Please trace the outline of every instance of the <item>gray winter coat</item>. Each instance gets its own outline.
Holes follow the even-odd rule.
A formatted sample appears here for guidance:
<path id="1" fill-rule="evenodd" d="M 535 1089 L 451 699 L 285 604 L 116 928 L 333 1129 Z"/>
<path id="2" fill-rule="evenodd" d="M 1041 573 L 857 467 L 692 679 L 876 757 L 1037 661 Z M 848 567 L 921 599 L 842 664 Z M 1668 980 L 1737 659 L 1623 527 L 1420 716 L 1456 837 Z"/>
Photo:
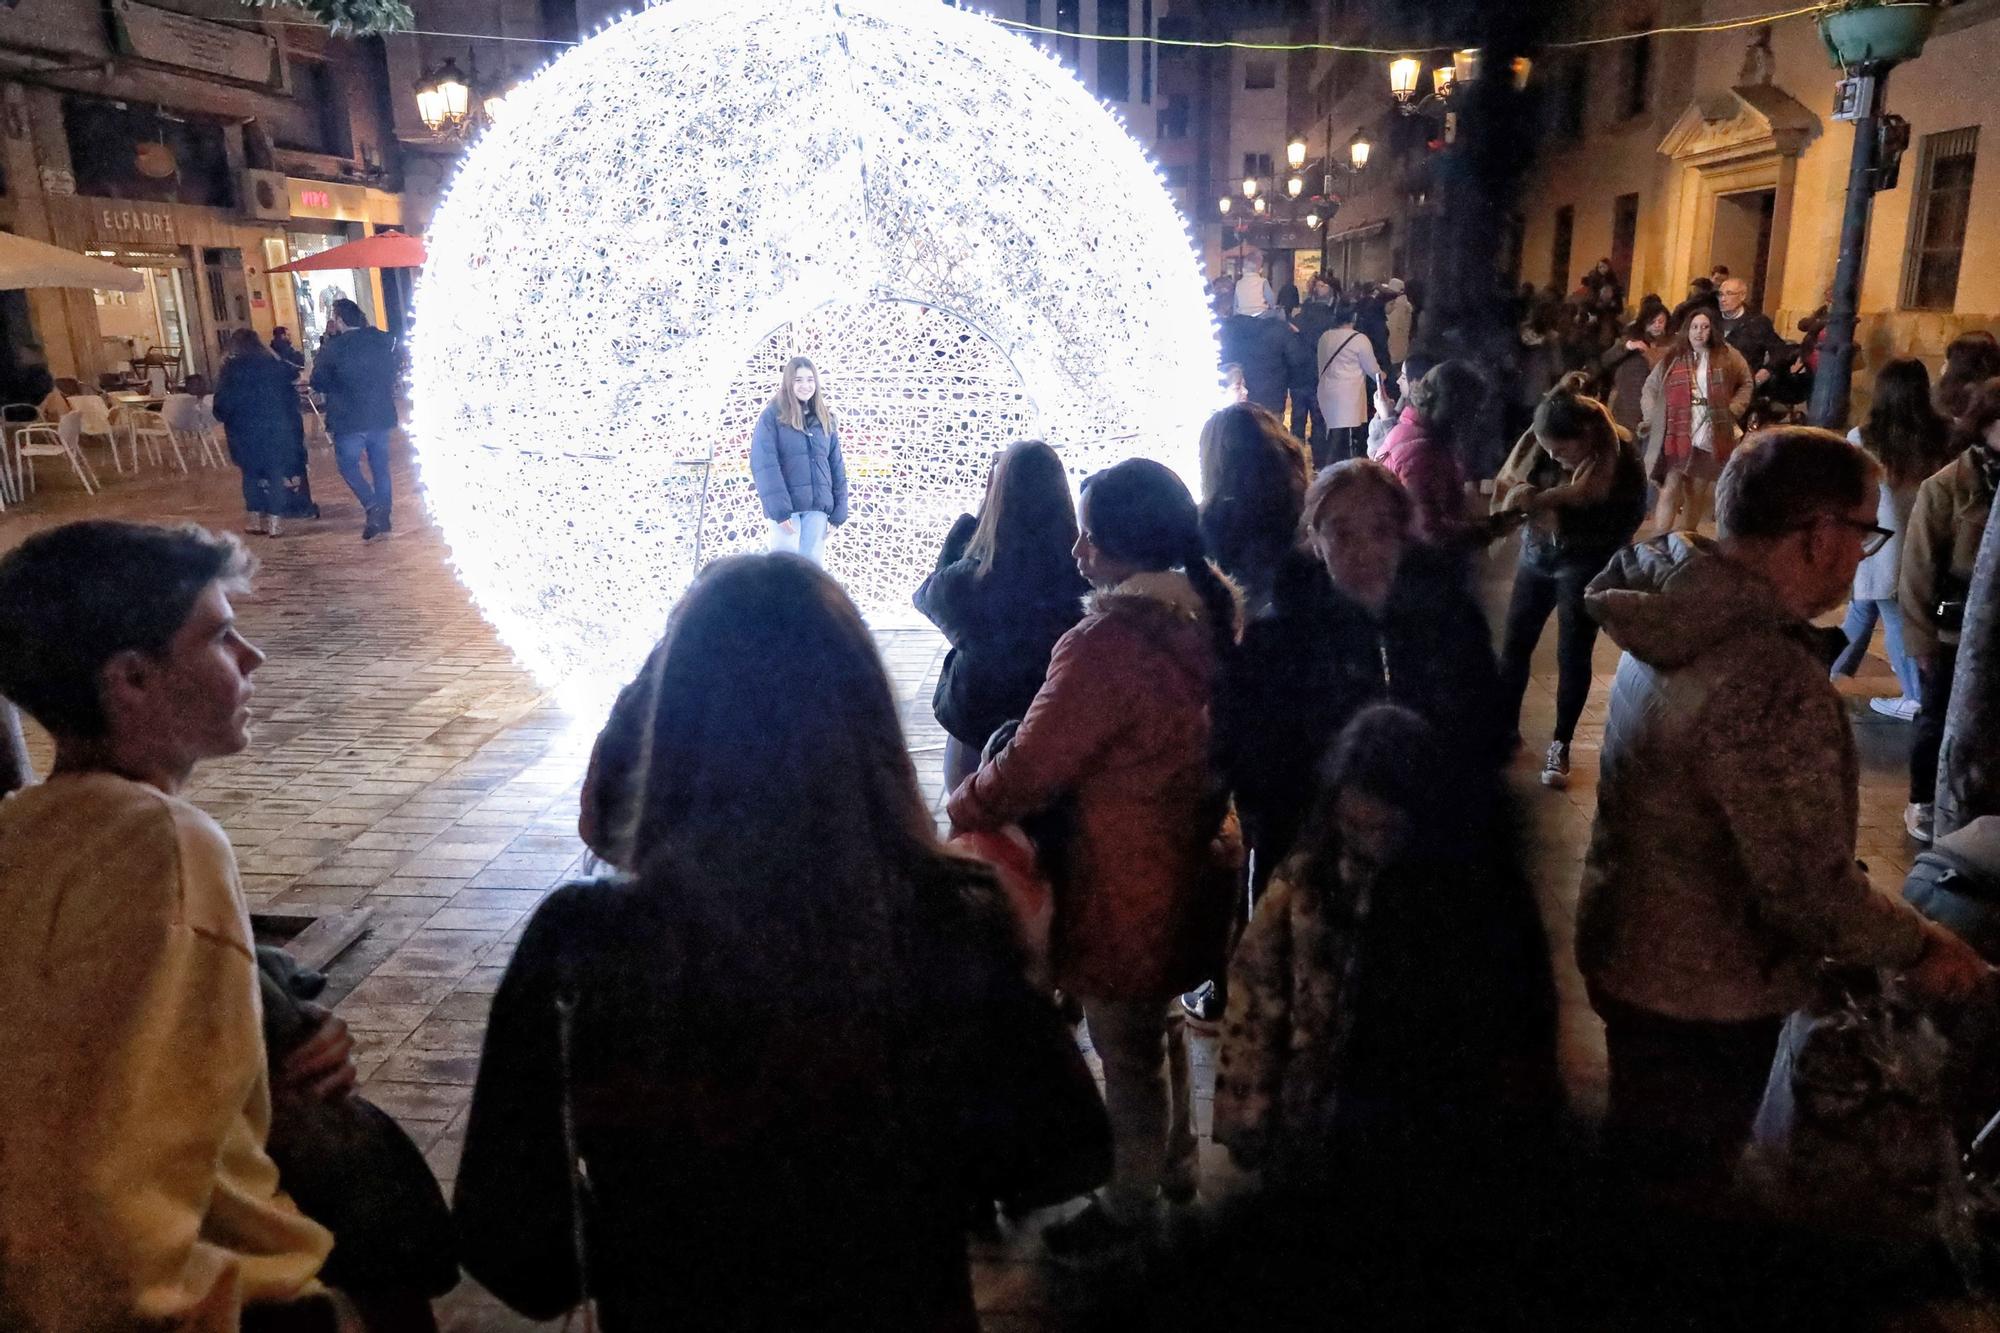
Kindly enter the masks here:
<path id="1" fill-rule="evenodd" d="M 1603 744 L 1598 807 L 1584 871 L 1577 934 L 1577 961 L 1593 988 L 1629 1005 L 1683 1020 L 1733 1022 L 1784 1014 L 1808 999 L 1812 968 L 1823 958 L 1847 964 L 1905 966 L 1923 950 L 1922 920 L 1897 898 L 1875 891 L 1855 859 L 1859 767 L 1852 732 L 1809 625 L 1787 610 L 1767 580 L 1724 557 L 1708 539 L 1677 533 L 1622 550 L 1591 584 L 1585 605 L 1621 649 Z"/>
<path id="2" fill-rule="evenodd" d="M 848 515 L 848 484 L 837 430 L 827 430 L 816 417 L 808 417 L 803 432 L 780 421 L 776 404 L 768 404 L 754 428 L 751 445 L 751 471 L 764 512 L 773 521 L 782 522 L 796 513 L 822 511 L 834 527 L 844 523 Z"/>

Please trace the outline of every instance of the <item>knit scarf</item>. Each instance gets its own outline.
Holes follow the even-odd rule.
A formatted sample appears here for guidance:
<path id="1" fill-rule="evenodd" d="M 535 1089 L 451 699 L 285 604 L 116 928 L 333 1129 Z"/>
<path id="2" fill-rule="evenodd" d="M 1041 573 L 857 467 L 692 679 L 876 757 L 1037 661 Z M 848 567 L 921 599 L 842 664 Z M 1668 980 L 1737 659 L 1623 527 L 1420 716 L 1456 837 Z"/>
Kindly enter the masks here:
<path id="1" fill-rule="evenodd" d="M 1664 377 L 1665 426 L 1663 442 L 1663 456 L 1666 467 L 1675 467 L 1685 461 L 1692 452 L 1693 432 L 1693 413 L 1695 409 L 1694 360 L 1677 356 L 1669 364 Z M 1722 375 L 1722 357 L 1711 347 L 1708 363 L 1709 368 L 1705 393 L 1706 410 L 1713 411 L 1713 404 L 1729 401 Z M 1716 458 L 1723 458 L 1719 447 Z"/>

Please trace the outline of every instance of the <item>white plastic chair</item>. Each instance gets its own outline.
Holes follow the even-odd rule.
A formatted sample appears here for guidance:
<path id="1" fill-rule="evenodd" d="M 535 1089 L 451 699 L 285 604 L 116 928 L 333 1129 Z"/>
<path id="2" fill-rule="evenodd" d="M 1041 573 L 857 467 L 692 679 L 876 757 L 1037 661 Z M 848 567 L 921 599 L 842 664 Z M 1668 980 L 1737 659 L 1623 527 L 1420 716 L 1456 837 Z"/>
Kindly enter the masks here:
<path id="1" fill-rule="evenodd" d="M 123 410 L 122 423 L 127 432 L 136 467 L 140 446 L 144 445 L 155 467 L 163 466 L 162 442 L 171 451 L 181 471 L 185 474 L 188 470 L 177 440 L 160 412 L 140 407 L 130 407 Z"/>
<path id="2" fill-rule="evenodd" d="M 187 470 L 182 454 L 183 445 L 193 450 L 199 463 L 205 467 L 217 466 L 219 447 L 213 439 L 214 423 L 201 401 L 186 393 L 167 395 L 158 414 L 170 435 L 177 460 Z"/>
<path id="3" fill-rule="evenodd" d="M 83 414 L 74 409 L 64 415 L 56 426 L 42 423 L 25 426 L 16 436 L 14 450 L 17 468 L 23 470 L 26 490 L 31 493 L 35 488 L 35 473 L 32 460 L 37 457 L 62 457 L 68 461 L 88 493 L 96 493 L 98 485 L 81 449 Z"/>
<path id="4" fill-rule="evenodd" d="M 109 445 L 115 471 L 122 473 L 124 469 L 118 455 L 116 431 L 108 404 L 102 397 L 93 395 L 80 395 L 69 398 L 71 408 L 80 414 L 80 431 L 82 436 L 105 439 Z M 132 471 L 137 472 L 137 463 L 135 455 Z"/>

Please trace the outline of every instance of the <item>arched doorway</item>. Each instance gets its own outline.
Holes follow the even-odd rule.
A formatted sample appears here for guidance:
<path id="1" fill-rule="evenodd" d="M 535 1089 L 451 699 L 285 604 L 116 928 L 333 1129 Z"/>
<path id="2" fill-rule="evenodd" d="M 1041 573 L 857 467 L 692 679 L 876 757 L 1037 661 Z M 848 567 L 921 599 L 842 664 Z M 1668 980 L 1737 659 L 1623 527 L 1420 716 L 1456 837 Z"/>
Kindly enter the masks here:
<path id="1" fill-rule="evenodd" d="M 790 356 L 804 355 L 814 362 L 835 415 L 850 486 L 850 519 L 829 535 L 824 562 L 864 610 L 890 613 L 910 606 L 912 571 L 927 568 L 955 517 L 977 509 L 993 454 L 1031 432 L 1035 412 L 1022 378 L 1000 348 L 967 321 L 932 304 L 892 299 L 821 307 L 763 337 L 732 382 L 710 451 L 693 560 L 698 564 L 728 553 L 766 549 L 768 527 L 749 472 L 750 435 Z"/>

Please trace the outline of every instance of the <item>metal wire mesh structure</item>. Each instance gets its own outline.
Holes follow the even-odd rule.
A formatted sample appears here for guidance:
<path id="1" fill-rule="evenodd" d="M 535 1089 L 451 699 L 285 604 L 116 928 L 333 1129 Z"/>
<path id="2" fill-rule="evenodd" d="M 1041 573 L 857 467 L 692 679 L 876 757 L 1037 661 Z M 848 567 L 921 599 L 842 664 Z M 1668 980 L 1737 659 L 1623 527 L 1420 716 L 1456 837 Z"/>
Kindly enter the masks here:
<path id="1" fill-rule="evenodd" d="M 1193 450 L 1202 420 L 1218 401 L 1214 330 L 1186 227 L 1144 152 L 1055 59 L 986 20 L 931 0 L 672 0 L 614 26 L 559 59 L 511 98 L 505 121 L 474 145 L 430 229 L 411 373 L 423 482 L 463 578 L 504 639 L 546 681 L 571 683 L 571 703 L 601 698 L 637 666 L 700 561 L 765 544 L 765 526 L 747 477 L 748 433 L 794 349 L 814 358 L 839 420 L 850 476 L 852 518 L 828 539 L 826 562 L 866 610 L 904 609 L 954 514 L 977 506 L 990 454 L 1014 437 L 1046 437 L 1078 474 L 1137 453 L 1163 460 L 1194 484 Z"/>

